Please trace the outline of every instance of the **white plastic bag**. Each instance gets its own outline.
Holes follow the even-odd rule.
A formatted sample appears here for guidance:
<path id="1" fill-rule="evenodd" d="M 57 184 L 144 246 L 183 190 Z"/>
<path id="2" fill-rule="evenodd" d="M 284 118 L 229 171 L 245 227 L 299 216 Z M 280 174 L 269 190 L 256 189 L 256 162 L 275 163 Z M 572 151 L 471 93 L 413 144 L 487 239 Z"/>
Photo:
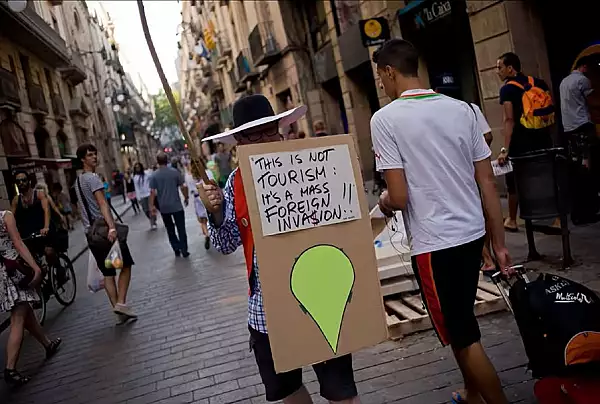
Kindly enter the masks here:
<path id="1" fill-rule="evenodd" d="M 104 276 L 100 271 L 98 267 L 97 263 L 92 253 L 89 251 L 88 263 L 87 286 L 91 293 L 95 293 L 103 289 L 104 289 Z"/>
<path id="2" fill-rule="evenodd" d="M 123 258 L 118 239 L 114 243 L 105 259 L 105 268 L 110 269 L 123 269 Z"/>

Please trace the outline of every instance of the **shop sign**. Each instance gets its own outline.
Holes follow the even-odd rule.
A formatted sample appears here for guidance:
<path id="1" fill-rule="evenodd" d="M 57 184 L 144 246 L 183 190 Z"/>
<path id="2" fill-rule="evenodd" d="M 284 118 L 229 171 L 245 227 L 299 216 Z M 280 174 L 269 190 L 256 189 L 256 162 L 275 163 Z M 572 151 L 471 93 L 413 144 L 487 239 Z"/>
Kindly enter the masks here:
<path id="1" fill-rule="evenodd" d="M 378 17 L 359 21 L 360 32 L 363 46 L 367 47 L 379 45 L 390 39 L 390 30 L 386 17 Z"/>
<path id="2" fill-rule="evenodd" d="M 424 28 L 434 22 L 450 15 L 452 10 L 451 0 L 441 0 L 437 1 L 433 1 L 431 4 L 421 7 L 414 15 L 414 21 L 417 28 Z M 399 10 L 399 15 L 406 14 L 417 7 L 422 5 L 425 1 L 415 1 L 403 9 Z"/>
<path id="3" fill-rule="evenodd" d="M 19 161 L 12 163 L 9 160 L 9 168 L 13 176 L 18 171 L 24 171 L 29 174 L 42 173 L 47 173 L 47 166 L 42 166 L 36 165 L 35 161 L 23 162 Z"/>

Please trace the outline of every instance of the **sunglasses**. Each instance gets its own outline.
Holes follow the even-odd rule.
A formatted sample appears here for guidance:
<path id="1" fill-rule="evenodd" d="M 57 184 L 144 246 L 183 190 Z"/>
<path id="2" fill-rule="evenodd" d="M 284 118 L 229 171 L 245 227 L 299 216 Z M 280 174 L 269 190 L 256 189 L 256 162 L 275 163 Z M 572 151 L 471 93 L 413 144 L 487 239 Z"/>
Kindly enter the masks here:
<path id="1" fill-rule="evenodd" d="M 20 184 L 27 183 L 30 181 L 28 179 L 16 179 L 15 182 L 18 183 L 22 183 Z"/>

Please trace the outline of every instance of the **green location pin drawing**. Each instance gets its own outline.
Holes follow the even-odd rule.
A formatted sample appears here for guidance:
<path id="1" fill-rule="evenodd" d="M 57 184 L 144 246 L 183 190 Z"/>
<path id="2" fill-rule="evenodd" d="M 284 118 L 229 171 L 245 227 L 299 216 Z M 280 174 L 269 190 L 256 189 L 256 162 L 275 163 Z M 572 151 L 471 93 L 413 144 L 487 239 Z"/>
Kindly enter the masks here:
<path id="1" fill-rule="evenodd" d="M 304 251 L 296 260 L 291 272 L 291 292 L 300 304 L 303 311 L 311 317 L 323 334 L 334 354 L 337 353 L 338 344 L 343 318 L 347 305 L 350 300 L 355 279 L 354 267 L 346 254 L 340 249 L 331 245 L 315 245 Z"/>

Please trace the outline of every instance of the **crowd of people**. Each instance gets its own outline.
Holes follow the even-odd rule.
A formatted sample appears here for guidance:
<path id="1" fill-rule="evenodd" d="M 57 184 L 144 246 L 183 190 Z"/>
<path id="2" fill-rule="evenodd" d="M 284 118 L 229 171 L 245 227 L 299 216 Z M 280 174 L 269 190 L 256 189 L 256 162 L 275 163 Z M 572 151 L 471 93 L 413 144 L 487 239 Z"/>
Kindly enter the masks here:
<path id="1" fill-rule="evenodd" d="M 418 73 L 419 58 L 417 50 L 405 40 L 389 40 L 373 56 L 381 86 L 393 102 L 378 110 L 370 121 L 376 172 L 381 172 L 379 207 L 389 217 L 402 210 L 412 242 L 412 266 L 423 295 L 423 299 L 441 343 L 451 347 L 464 379 L 464 388 L 452 394 L 454 402 L 502 404 L 508 403 L 492 364 L 480 343 L 481 335 L 473 310 L 483 255 L 484 269 L 498 268 L 509 275 L 511 259 L 504 240 L 506 231 L 517 230 L 514 178 L 507 176 L 510 205 L 509 217 L 504 219 L 490 161 L 491 130 L 478 107 L 424 87 Z M 235 128 L 204 139 L 207 182 L 203 182 L 193 166 L 200 166 L 184 156 L 171 160 L 163 151 L 156 156 L 156 166 L 147 170 L 139 161 L 122 178 L 123 195 L 132 203 L 135 215 L 144 211 L 152 231 L 157 229 L 157 218 L 160 213 L 175 257 L 190 256 L 184 213 L 192 195 L 194 208 L 206 244 L 227 255 L 240 247 L 244 248 L 249 283 L 248 318 L 250 342 L 269 401 L 281 400 L 285 403 L 311 403 L 311 397 L 302 382 L 302 369 L 276 374 L 267 329 L 259 273 L 235 148 L 228 149 L 227 144 L 250 144 L 282 141 L 305 137 L 294 131 L 282 134 L 283 124 L 266 97 L 256 93 L 239 99 L 233 106 Z M 20 191 L 12 203 L 12 210 L 0 214 L 0 248 L 7 271 L 0 271 L 0 311 L 12 312 L 5 379 L 10 384 L 22 384 L 30 380 L 15 369 L 25 328 L 46 348 L 48 358 L 55 354 L 61 339 L 50 340 L 36 321 L 30 304 L 37 298 L 33 290 L 40 281 L 41 271 L 21 238 L 37 232 L 48 236 L 72 225 L 70 203 L 59 184 L 55 184 L 50 193 L 43 183 L 33 187 L 26 173 L 17 172 L 15 179 Z M 98 159 L 96 146 L 86 143 L 76 150 L 84 172 L 77 177 L 75 188 L 90 249 L 104 277 L 107 297 L 119 324 L 138 318 L 126 302 L 134 260 L 127 245 L 127 227 L 117 223 L 111 212 L 111 184 L 95 172 Z M 549 96 L 549 88 L 542 80 L 522 75 L 519 58 L 511 52 L 498 57 L 497 71 L 504 84 L 499 94 L 504 113 L 504 144 L 497 158 L 501 164 L 509 157 L 552 146 L 553 111 L 534 116 L 548 118 L 529 123 L 523 95 L 532 88 L 540 89 L 542 98 Z M 586 100 L 592 90 L 584 76 L 589 63 L 584 59 L 561 85 L 563 126 L 581 166 L 591 166 L 592 131 Z M 346 355 L 314 365 L 324 399 L 344 403 L 359 402 L 350 355 Z M 108 251 L 117 239 L 124 259 L 120 273 L 103 265 Z M 286 113 L 285 129 L 289 127 L 307 111 L 303 106 Z M 48 259 L 52 259 L 58 238 L 48 237 L 42 247 Z M 325 124 L 316 121 L 313 136 L 327 136 Z M 26 266 L 33 270 L 31 280 L 21 268 Z M 24 262 L 9 269 L 18 256 Z"/>

